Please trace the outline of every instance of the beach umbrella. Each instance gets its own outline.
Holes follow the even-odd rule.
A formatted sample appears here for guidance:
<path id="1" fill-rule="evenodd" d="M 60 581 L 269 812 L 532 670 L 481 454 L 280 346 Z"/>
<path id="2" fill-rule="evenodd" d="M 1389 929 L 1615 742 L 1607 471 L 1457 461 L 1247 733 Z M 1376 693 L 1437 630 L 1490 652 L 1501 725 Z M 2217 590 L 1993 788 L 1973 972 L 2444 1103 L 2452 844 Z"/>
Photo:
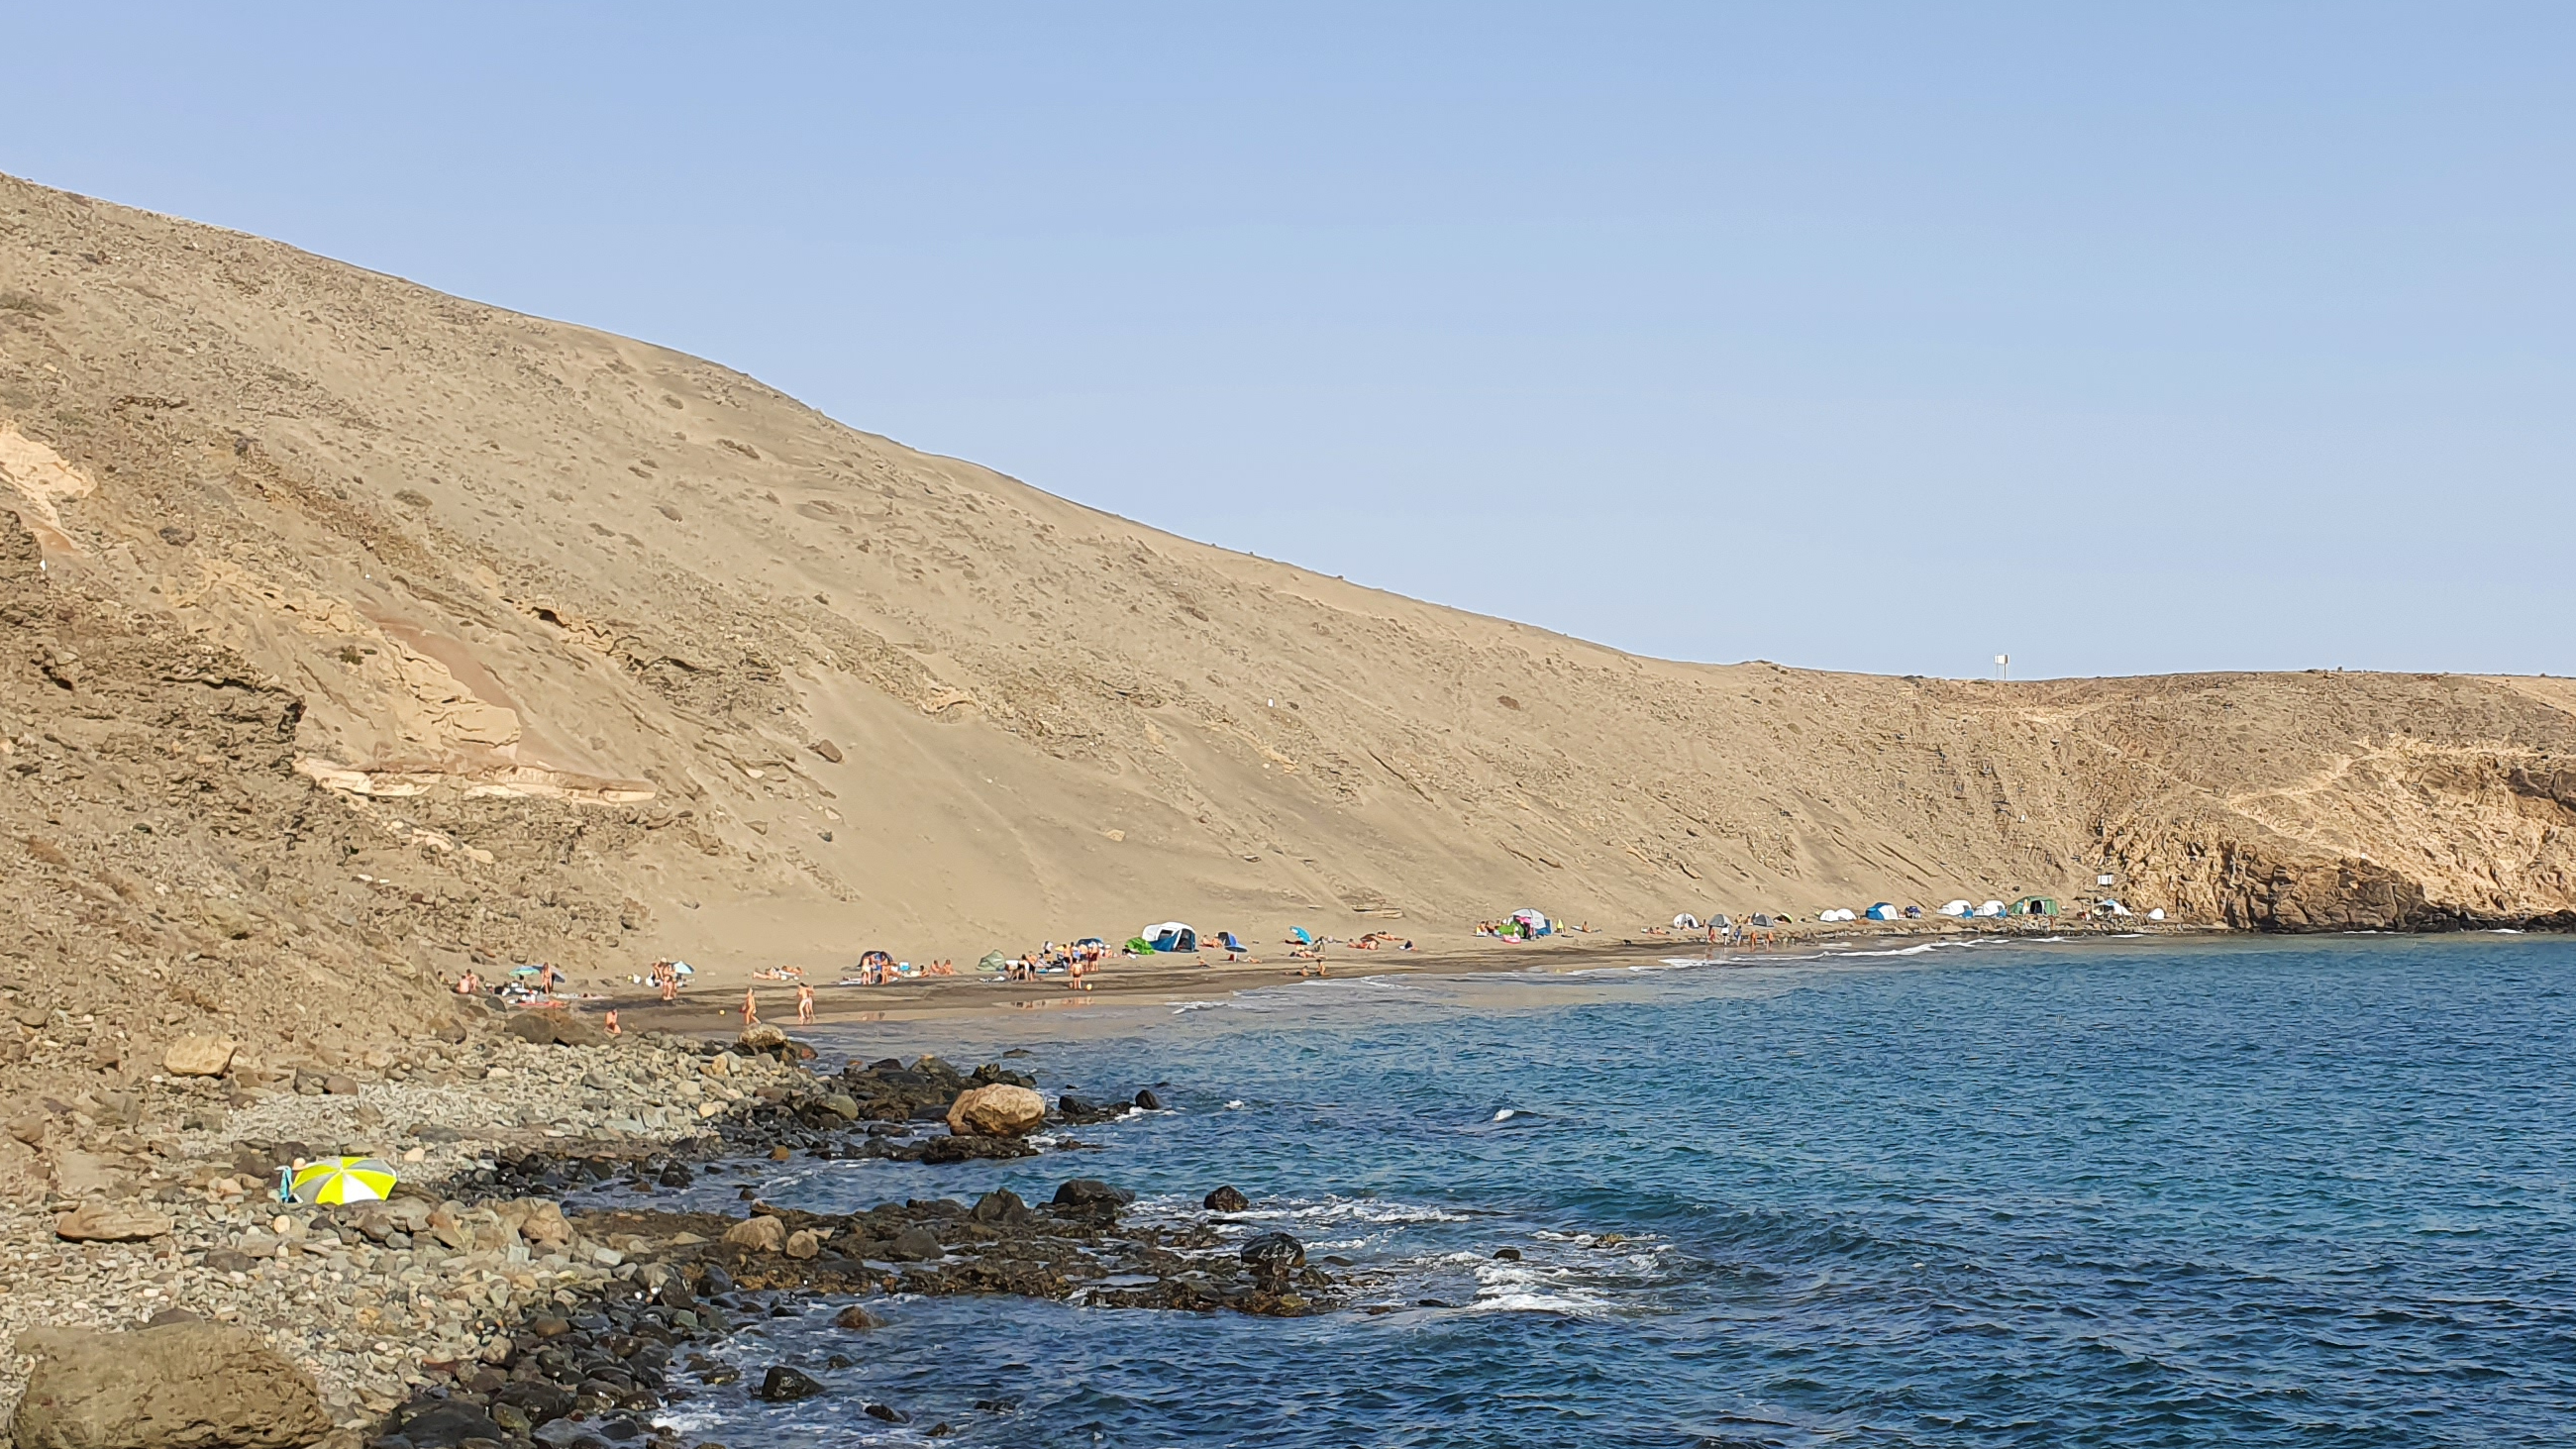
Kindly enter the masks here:
<path id="1" fill-rule="evenodd" d="M 386 1200 L 398 1180 L 393 1167 L 378 1158 L 343 1156 L 316 1160 L 295 1172 L 291 1185 L 293 1197 L 301 1202 L 327 1204 Z"/>

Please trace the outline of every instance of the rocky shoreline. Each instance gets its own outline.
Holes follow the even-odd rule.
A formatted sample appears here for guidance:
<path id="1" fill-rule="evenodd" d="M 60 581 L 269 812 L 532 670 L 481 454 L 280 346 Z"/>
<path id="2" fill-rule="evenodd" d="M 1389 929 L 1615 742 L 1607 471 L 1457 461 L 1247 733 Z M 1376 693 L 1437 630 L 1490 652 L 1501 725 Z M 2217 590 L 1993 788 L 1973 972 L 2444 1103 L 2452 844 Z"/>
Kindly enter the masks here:
<path id="1" fill-rule="evenodd" d="M 565 1207 L 614 1186 L 638 1197 L 688 1185 L 717 1160 L 877 1157 L 932 1163 L 1037 1155 L 1025 1133 L 1113 1118 L 1131 1106 L 1038 1098 L 1030 1079 L 996 1062 L 966 1073 L 930 1057 L 812 1070 L 812 1049 L 760 1027 L 730 1045 L 657 1034 L 609 1040 L 576 1020 L 524 1015 L 322 1073 L 271 1068 L 188 1042 L 107 1116 L 58 1103 L 10 1128 L 70 1166 L 53 1201 L 0 1210 L 0 1402 L 19 1404 L 22 1449 L 37 1405 L 78 1379 L 70 1360 L 140 1361 L 222 1330 L 233 1354 L 268 1354 L 309 1378 L 321 1437 L 336 1449 L 609 1443 L 655 1437 L 650 1411 L 745 1370 L 695 1350 L 737 1322 L 812 1295 L 1005 1294 L 1134 1307 L 1294 1316 L 1342 1305 L 1352 1289 L 1279 1233 L 1237 1242 L 1218 1230 L 1246 1202 L 1229 1187 L 1210 1193 L 1204 1217 L 1136 1221 L 1126 1191 L 1070 1173 L 1049 1203 L 1030 1204 L 1009 1193 L 892 1204 L 838 1217 L 748 1204 L 746 1216 L 635 1205 Z M 325 1208 L 275 1201 L 278 1165 L 342 1151 L 387 1157 L 405 1176 L 392 1201 Z M 317 1439 L 285 1423 L 225 1429 L 211 1442 L 293 1446 Z M 792 1367 L 763 1397 L 821 1391 Z M 862 1307 L 843 1316 L 856 1329 L 874 1321 Z"/>

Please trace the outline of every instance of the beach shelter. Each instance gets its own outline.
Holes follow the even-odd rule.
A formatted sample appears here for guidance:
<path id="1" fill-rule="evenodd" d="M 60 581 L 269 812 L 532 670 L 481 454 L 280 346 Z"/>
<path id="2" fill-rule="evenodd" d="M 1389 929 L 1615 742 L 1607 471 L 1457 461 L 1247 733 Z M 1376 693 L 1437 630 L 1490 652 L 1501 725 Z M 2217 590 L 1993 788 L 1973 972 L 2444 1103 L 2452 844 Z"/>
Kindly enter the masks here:
<path id="1" fill-rule="evenodd" d="M 1525 927 L 1530 936 L 1543 936 L 1552 934 L 1553 926 L 1543 914 L 1533 909 L 1523 908 L 1512 913 L 1511 919 Z"/>
<path id="2" fill-rule="evenodd" d="M 2000 917 L 2006 914 L 2005 904 L 1998 900 L 1988 900 L 1973 911 L 1974 916 L 1984 918 Z"/>
<path id="3" fill-rule="evenodd" d="M 1288 940 L 1294 944 L 1307 945 L 1313 944 L 1314 938 L 1304 927 L 1292 927 L 1289 933 Z"/>
<path id="4" fill-rule="evenodd" d="M 1900 918 L 1900 911 L 1891 903 L 1879 901 L 1866 910 L 1867 918 L 1874 921 L 1892 921 Z"/>
<path id="5" fill-rule="evenodd" d="M 391 1165 L 377 1158 L 344 1156 L 319 1159 L 296 1171 L 290 1183 L 294 1199 L 304 1203 L 331 1204 L 386 1200 L 397 1183 L 397 1175 Z"/>
<path id="6" fill-rule="evenodd" d="M 2018 916 L 2039 916 L 2054 917 L 2060 914 L 2059 903 L 2053 898 L 2042 896 L 2028 896 L 2015 901 L 2009 909 L 2011 914 Z"/>
<path id="7" fill-rule="evenodd" d="M 1154 947 L 1151 941 L 1141 936 L 1131 938 L 1121 947 L 1125 953 L 1133 955 L 1147 955 L 1154 954 Z"/>
<path id="8" fill-rule="evenodd" d="M 1958 899 L 1948 902 L 1939 908 L 1939 914 L 1945 917 L 1960 918 L 1970 915 L 1974 908 L 1971 902 L 1963 899 Z"/>
<path id="9" fill-rule="evenodd" d="M 1154 951 L 1171 953 L 1196 951 L 1200 949 L 1197 933 L 1191 926 L 1178 922 L 1166 922 L 1145 927 L 1137 934 L 1150 942 Z"/>
<path id="10" fill-rule="evenodd" d="M 1228 951 L 1239 952 L 1246 949 L 1232 932 L 1229 930 L 1218 933 L 1218 939 L 1221 946 Z"/>
<path id="11" fill-rule="evenodd" d="M 1008 960 L 999 950 L 987 952 L 977 963 L 978 973 L 984 975 L 999 976 L 1007 974 L 1009 964 Z"/>
<path id="12" fill-rule="evenodd" d="M 1688 913 L 1681 913 L 1674 917 L 1672 923 L 1673 928 L 1683 930 L 1696 930 L 1701 928 L 1701 922 L 1694 916 Z"/>
<path id="13" fill-rule="evenodd" d="M 1755 913 L 1750 918 L 1751 925 L 1758 928 L 1768 928 L 1774 924 L 1772 917 L 1766 913 Z"/>

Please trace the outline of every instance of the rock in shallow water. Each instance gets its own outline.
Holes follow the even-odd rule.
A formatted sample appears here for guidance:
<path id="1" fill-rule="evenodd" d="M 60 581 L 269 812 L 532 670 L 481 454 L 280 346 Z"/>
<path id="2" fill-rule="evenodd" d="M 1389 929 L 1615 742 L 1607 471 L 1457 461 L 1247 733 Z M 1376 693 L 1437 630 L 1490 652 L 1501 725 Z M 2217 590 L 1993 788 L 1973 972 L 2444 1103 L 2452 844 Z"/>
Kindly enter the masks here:
<path id="1" fill-rule="evenodd" d="M 755 1396 L 767 1402 L 794 1402 L 826 1393 L 825 1385 L 796 1369 L 782 1364 L 769 1368 Z"/>
<path id="2" fill-rule="evenodd" d="M 1259 1235 L 1246 1242 L 1240 1251 L 1240 1257 L 1263 1287 L 1276 1291 L 1286 1285 L 1289 1275 L 1305 1264 L 1305 1251 L 1301 1242 L 1289 1234 L 1274 1232 Z"/>
<path id="3" fill-rule="evenodd" d="M 945 1113 L 951 1132 L 959 1136 L 1022 1137 L 1044 1125 L 1047 1112 L 1045 1099 L 1030 1088 L 998 1083 L 963 1091 Z"/>
<path id="4" fill-rule="evenodd" d="M 1248 1199 L 1241 1191 L 1229 1185 L 1220 1187 L 1208 1193 L 1203 1200 L 1203 1206 L 1209 1211 L 1229 1213 L 1239 1213 L 1248 1210 L 1250 1204 Z"/>

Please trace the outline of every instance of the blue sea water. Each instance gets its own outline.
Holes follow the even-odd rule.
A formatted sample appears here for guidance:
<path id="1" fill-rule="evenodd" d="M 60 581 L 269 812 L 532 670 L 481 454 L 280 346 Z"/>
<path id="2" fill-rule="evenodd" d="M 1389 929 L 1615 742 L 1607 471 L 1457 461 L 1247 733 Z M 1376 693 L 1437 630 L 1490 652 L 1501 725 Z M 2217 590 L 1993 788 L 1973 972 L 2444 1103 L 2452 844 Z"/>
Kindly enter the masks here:
<path id="1" fill-rule="evenodd" d="M 779 1407 L 709 1388 L 665 1416 L 691 1437 L 748 1449 L 811 1445 L 2455 1445 L 2576 1444 L 2576 941 L 2497 936 L 2031 944 L 1559 974 L 1297 983 L 1214 1002 L 1010 1014 L 937 1028 L 849 1028 L 827 1044 L 863 1058 L 930 1048 L 965 1064 L 1023 1045 L 1044 1086 L 1120 1096 L 1155 1083 L 1171 1109 L 1070 1134 L 1099 1148 L 1004 1164 L 762 1163 L 740 1175 L 774 1202 L 831 1210 L 1006 1186 L 1041 1201 L 1064 1176 L 1100 1176 L 1141 1191 L 1143 1214 L 1192 1215 L 1207 1189 L 1231 1182 L 1256 1200 L 1251 1230 L 1283 1227 L 1363 1276 L 1362 1309 L 1291 1322 L 993 1299 L 872 1299 L 890 1326 L 862 1335 L 829 1328 L 830 1304 L 752 1324 L 717 1350 L 751 1369 L 794 1362 L 831 1386 L 829 1398 Z M 868 1402 L 900 1409 L 906 1425 L 861 1416 Z"/>

